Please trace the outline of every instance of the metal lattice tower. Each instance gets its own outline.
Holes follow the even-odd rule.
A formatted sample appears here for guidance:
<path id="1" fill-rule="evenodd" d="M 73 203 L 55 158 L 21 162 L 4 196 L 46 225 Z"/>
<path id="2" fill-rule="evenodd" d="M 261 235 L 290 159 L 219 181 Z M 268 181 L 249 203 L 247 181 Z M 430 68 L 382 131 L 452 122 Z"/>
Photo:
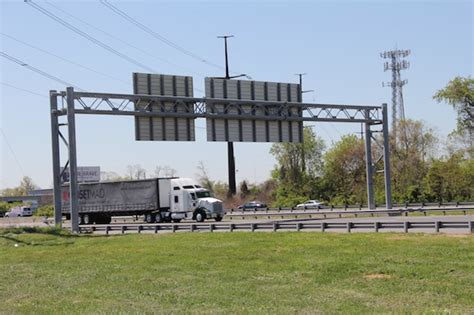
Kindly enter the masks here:
<path id="1" fill-rule="evenodd" d="M 403 95 L 403 86 L 408 83 L 408 80 L 402 80 L 400 74 L 401 70 L 409 69 L 410 63 L 403 59 L 408 56 L 411 52 L 410 50 L 397 50 L 387 51 L 380 54 L 381 57 L 385 59 L 390 59 L 391 60 L 384 63 L 384 71 L 392 71 L 392 82 L 382 82 L 383 87 L 392 87 L 392 131 L 393 137 L 396 142 L 397 136 L 398 122 L 405 119 Z"/>

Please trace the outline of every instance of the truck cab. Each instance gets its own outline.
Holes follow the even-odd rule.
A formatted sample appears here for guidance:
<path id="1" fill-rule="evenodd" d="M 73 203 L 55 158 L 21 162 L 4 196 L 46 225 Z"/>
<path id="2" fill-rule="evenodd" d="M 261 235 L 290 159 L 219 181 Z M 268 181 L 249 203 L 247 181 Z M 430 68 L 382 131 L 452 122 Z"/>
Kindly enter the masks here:
<path id="1" fill-rule="evenodd" d="M 223 202 L 213 197 L 210 191 L 202 187 L 193 180 L 188 178 L 177 178 L 171 180 L 170 206 L 171 218 L 176 221 L 182 219 L 191 219 L 200 222 L 204 221 L 206 219 L 214 219 L 217 221 L 221 221 L 224 215 Z"/>

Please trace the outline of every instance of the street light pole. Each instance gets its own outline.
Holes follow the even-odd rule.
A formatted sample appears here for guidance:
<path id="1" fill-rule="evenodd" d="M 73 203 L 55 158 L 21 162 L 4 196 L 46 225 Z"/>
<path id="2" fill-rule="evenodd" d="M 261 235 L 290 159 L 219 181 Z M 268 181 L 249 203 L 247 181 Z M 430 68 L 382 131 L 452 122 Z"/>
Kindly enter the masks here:
<path id="1" fill-rule="evenodd" d="M 228 179 L 229 189 L 228 194 L 231 196 L 236 194 L 236 187 L 235 164 L 234 149 L 233 142 L 227 142 L 228 154 Z M 233 35 L 226 35 L 222 36 L 218 36 L 218 38 L 223 38 L 225 45 L 225 70 L 226 72 L 225 79 L 230 79 L 228 60 L 228 54 L 227 39 L 233 37 Z"/>
<path id="2" fill-rule="evenodd" d="M 300 98 L 300 102 L 303 102 L 303 94 L 309 92 L 314 92 L 314 90 L 307 90 L 303 91 L 302 79 L 303 75 L 305 75 L 308 73 L 296 73 L 295 75 L 299 76 L 299 80 Z M 304 139 L 303 137 L 302 147 L 301 145 L 302 150 L 301 154 L 302 158 L 302 168 L 303 172 L 306 172 L 306 165 L 305 152 L 304 143 Z"/>

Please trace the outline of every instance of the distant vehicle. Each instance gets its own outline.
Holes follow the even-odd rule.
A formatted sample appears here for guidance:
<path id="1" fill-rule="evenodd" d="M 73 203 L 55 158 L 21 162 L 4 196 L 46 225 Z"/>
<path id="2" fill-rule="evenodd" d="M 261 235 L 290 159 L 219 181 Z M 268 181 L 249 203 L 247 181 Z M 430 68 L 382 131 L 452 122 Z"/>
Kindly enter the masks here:
<path id="1" fill-rule="evenodd" d="M 29 206 L 19 206 L 9 209 L 11 210 L 5 213 L 5 217 L 21 217 L 32 216 L 33 212 L 32 208 Z"/>
<path id="2" fill-rule="evenodd" d="M 79 188 L 79 224 L 110 224 L 112 216 L 143 216 L 146 223 L 175 222 L 179 222 L 183 219 L 195 220 L 200 223 L 207 219 L 222 220 L 225 214 L 222 201 L 215 198 L 211 195 L 210 191 L 202 187 L 190 178 L 153 178 L 149 179 L 88 183 L 80 183 Z M 69 196 L 69 187 L 65 185 L 62 192 L 62 211 L 68 220 L 70 219 Z"/>
<path id="3" fill-rule="evenodd" d="M 268 207 L 267 204 L 263 203 L 259 201 L 252 201 L 250 202 L 249 202 L 239 206 L 238 209 L 246 210 L 250 210 L 266 208 Z"/>
<path id="4" fill-rule="evenodd" d="M 324 203 L 317 200 L 309 200 L 305 202 L 296 206 L 297 209 L 318 209 L 322 208 Z"/>

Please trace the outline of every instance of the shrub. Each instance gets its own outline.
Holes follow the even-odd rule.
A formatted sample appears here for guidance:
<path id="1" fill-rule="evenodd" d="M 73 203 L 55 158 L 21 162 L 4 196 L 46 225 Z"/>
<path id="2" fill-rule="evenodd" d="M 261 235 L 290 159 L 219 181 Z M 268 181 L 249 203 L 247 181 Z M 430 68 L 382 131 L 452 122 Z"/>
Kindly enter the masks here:
<path id="1" fill-rule="evenodd" d="M 34 216 L 47 217 L 53 217 L 54 215 L 54 209 L 53 205 L 47 205 L 39 208 L 34 212 Z"/>

